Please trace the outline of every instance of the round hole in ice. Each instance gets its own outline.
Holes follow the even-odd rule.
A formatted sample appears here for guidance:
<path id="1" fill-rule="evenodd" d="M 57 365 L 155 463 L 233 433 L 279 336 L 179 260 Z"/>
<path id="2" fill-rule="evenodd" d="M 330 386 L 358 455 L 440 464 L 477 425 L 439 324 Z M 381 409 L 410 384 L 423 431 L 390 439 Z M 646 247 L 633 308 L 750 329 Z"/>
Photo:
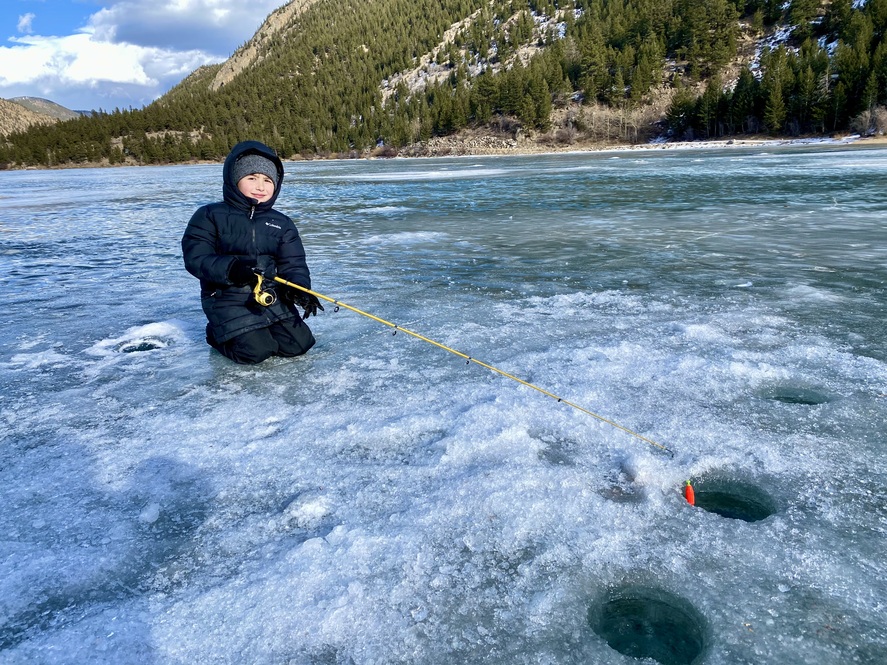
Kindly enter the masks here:
<path id="1" fill-rule="evenodd" d="M 781 386 L 770 389 L 766 393 L 766 397 L 771 400 L 787 404 L 795 405 L 812 406 L 820 405 L 829 402 L 830 398 L 825 394 L 821 392 L 810 388 L 787 386 Z"/>
<path id="2" fill-rule="evenodd" d="M 775 503 L 768 493 L 756 485 L 750 482 L 726 476 L 709 476 L 694 482 L 695 498 L 695 505 L 704 510 L 729 518 L 752 522 L 763 520 L 775 513 L 777 509 Z"/>
<path id="3" fill-rule="evenodd" d="M 153 338 L 143 338 L 145 339 L 133 340 L 125 343 L 119 346 L 118 351 L 122 353 L 133 353 L 149 351 L 167 347 L 167 343 L 161 340 Z"/>
<path id="4" fill-rule="evenodd" d="M 659 588 L 632 585 L 611 590 L 601 603 L 588 609 L 588 621 L 594 632 L 606 641 L 611 648 L 625 655 L 640 659 L 652 659 L 664 665 L 689 665 L 697 661 L 705 649 L 706 622 L 703 616 L 685 599 Z"/>

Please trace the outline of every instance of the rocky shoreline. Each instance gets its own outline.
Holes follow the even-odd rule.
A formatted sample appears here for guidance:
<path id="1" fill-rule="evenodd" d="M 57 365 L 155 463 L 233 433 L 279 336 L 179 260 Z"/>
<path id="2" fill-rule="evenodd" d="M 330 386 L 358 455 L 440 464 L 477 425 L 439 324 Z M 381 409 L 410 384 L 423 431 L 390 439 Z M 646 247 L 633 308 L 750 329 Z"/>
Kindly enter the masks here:
<path id="1" fill-rule="evenodd" d="M 386 152 L 377 150 L 362 157 L 369 158 L 399 158 L 535 154 L 579 152 L 668 150 L 737 147 L 766 147 L 814 145 L 847 145 L 860 146 L 887 145 L 887 136 L 863 137 L 856 135 L 840 137 L 775 138 L 763 137 L 694 141 L 657 141 L 640 144 L 630 144 L 587 142 L 575 142 L 563 144 L 526 139 L 487 135 L 439 137 L 395 151 Z"/>
<path id="2" fill-rule="evenodd" d="M 836 137 L 778 138 L 763 137 L 731 138 L 719 140 L 681 141 L 656 141 L 634 144 L 581 141 L 562 143 L 535 139 L 486 134 L 462 135 L 437 137 L 399 149 L 379 147 L 369 151 L 318 155 L 305 154 L 281 157 L 285 161 L 308 161 L 336 159 L 387 159 L 484 156 L 512 156 L 542 154 L 698 149 L 738 147 L 824 146 L 842 145 L 852 147 L 887 145 L 887 136 L 863 137 L 852 135 Z M 50 170 L 70 168 L 100 168 L 122 166 L 140 166 L 134 162 L 111 165 L 106 161 L 41 167 L 29 166 L 23 170 Z M 222 162 L 211 160 L 191 160 L 180 164 L 216 164 Z"/>

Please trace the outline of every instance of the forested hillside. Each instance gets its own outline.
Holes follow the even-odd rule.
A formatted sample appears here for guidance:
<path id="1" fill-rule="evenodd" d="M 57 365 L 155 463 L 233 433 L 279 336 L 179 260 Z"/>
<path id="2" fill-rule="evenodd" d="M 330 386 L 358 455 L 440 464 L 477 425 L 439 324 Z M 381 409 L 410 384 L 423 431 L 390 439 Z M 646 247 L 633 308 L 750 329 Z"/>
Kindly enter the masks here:
<path id="1" fill-rule="evenodd" d="M 242 64 L 221 81 L 222 65 L 200 69 L 159 100 L 141 110 L 115 110 L 6 136 L 0 147 L 0 163 L 10 166 L 105 162 L 156 163 L 222 158 L 233 143 L 250 137 L 265 141 L 285 156 L 392 154 L 408 146 L 469 127 L 513 134 L 520 131 L 567 142 L 582 138 L 629 142 L 647 139 L 654 130 L 675 138 L 705 138 L 752 133 L 796 135 L 884 129 L 887 100 L 887 0 L 593 0 L 317 0 L 312 3 L 298 0 L 298 11 L 278 11 L 236 56 Z M 606 118 L 606 135 L 602 134 L 596 118 Z"/>

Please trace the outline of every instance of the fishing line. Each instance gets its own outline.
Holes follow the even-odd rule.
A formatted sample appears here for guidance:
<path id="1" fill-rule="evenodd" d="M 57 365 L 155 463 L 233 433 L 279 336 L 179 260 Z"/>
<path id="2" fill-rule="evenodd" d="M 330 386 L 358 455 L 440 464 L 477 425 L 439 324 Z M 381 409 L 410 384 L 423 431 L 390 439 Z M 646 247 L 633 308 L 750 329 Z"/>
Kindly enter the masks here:
<path id="1" fill-rule="evenodd" d="M 377 322 L 394 329 L 394 334 L 401 332 L 444 350 L 465 360 L 466 364 L 473 363 L 539 392 L 555 400 L 609 425 L 657 448 L 673 456 L 673 451 L 665 446 L 590 410 L 556 395 L 540 387 L 482 361 L 411 330 L 386 320 L 330 297 L 288 281 L 278 276 L 274 276 L 273 280 L 284 285 L 312 295 L 318 298 L 333 304 L 336 312 L 340 308 L 344 308 Z"/>

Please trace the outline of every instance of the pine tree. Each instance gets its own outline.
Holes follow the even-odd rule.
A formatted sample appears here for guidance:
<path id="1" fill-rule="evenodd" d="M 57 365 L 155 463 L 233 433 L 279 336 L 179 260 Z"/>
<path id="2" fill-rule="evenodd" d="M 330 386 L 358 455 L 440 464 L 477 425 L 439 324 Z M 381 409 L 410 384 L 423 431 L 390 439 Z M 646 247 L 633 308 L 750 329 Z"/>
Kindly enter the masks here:
<path id="1" fill-rule="evenodd" d="M 797 39 L 803 40 L 811 36 L 812 32 L 811 22 L 816 18 L 820 4 L 819 0 L 791 0 L 788 9 L 788 18 L 790 23 L 796 27 L 793 36 Z"/>
<path id="2" fill-rule="evenodd" d="M 782 84 L 777 78 L 768 88 L 763 121 L 771 134 L 777 134 L 781 132 L 784 126 L 786 117 L 786 109 L 782 89 Z"/>
<path id="3" fill-rule="evenodd" d="M 604 92 L 607 79 L 607 67 L 606 48 L 601 34 L 596 25 L 589 32 L 589 37 L 580 44 L 581 58 L 581 74 L 579 78 L 579 85 L 587 100 L 593 101 L 599 98 Z"/>
<path id="4" fill-rule="evenodd" d="M 703 136 L 709 138 L 720 134 L 718 126 L 721 120 L 719 113 L 723 93 L 721 80 L 720 76 L 714 76 L 709 81 L 703 94 L 696 105 L 695 111 L 694 126 L 700 128 Z"/>
<path id="5" fill-rule="evenodd" d="M 733 92 L 729 109 L 729 121 L 734 131 L 745 133 L 755 132 L 758 128 L 756 120 L 759 92 L 759 83 L 749 69 L 745 68 L 740 73 L 738 80 Z"/>
<path id="6" fill-rule="evenodd" d="M 692 91 L 682 85 L 678 79 L 678 81 L 675 92 L 666 114 L 667 123 L 670 131 L 673 136 L 679 139 L 692 138 L 692 135 L 687 135 L 692 131 L 695 109 L 695 99 Z"/>

